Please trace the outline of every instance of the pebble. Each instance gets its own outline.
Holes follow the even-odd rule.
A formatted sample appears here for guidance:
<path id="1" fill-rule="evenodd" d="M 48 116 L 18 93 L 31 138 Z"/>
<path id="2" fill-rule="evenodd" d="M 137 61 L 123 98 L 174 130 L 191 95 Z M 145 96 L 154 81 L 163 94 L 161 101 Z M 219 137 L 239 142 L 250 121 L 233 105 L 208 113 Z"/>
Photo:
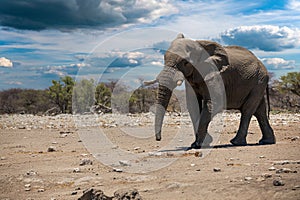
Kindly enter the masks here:
<path id="1" fill-rule="evenodd" d="M 249 181 L 253 179 L 252 177 L 244 177 L 245 182 L 246 181 Z"/>
<path id="2" fill-rule="evenodd" d="M 113 171 L 116 172 L 123 172 L 123 169 L 117 168 L 113 168 Z"/>
<path id="3" fill-rule="evenodd" d="M 213 168 L 213 171 L 216 172 L 221 172 L 221 169 L 219 168 Z"/>
<path id="4" fill-rule="evenodd" d="M 39 187 L 38 192 L 44 192 L 45 191 L 44 188 L 40 188 Z"/>
<path id="5" fill-rule="evenodd" d="M 27 171 L 26 174 L 26 175 L 30 176 L 35 175 L 38 173 L 36 172 L 35 171 L 31 169 L 32 170 Z"/>
<path id="6" fill-rule="evenodd" d="M 126 160 L 120 160 L 119 163 L 121 166 L 131 166 L 130 162 Z"/>
<path id="7" fill-rule="evenodd" d="M 94 163 L 89 159 L 86 158 L 82 159 L 79 165 L 82 166 L 87 165 L 91 165 Z"/>
<path id="8" fill-rule="evenodd" d="M 270 171 L 275 171 L 277 169 L 273 166 L 268 169 Z"/>
<path id="9" fill-rule="evenodd" d="M 194 167 L 196 165 L 193 163 L 189 165 L 192 167 Z"/>
<path id="10" fill-rule="evenodd" d="M 74 168 L 73 171 L 73 173 L 79 173 L 81 171 L 80 168 Z"/>
<path id="11" fill-rule="evenodd" d="M 271 178 L 272 176 L 272 174 L 266 173 L 265 173 L 261 175 L 262 177 L 267 178 Z"/>
<path id="12" fill-rule="evenodd" d="M 273 185 L 276 186 L 283 186 L 286 184 L 280 179 L 276 179 L 273 181 Z"/>
<path id="13" fill-rule="evenodd" d="M 134 150 L 139 150 L 141 148 L 139 147 L 134 147 Z"/>
<path id="14" fill-rule="evenodd" d="M 297 173 L 297 171 L 294 171 L 288 168 L 282 168 L 277 170 L 276 169 L 276 173 Z"/>
<path id="15" fill-rule="evenodd" d="M 54 146 L 50 146 L 49 148 L 48 146 L 47 152 L 55 152 L 56 150 Z"/>
<path id="16" fill-rule="evenodd" d="M 70 194 L 72 195 L 76 195 L 77 193 L 77 191 L 74 191 Z"/>
<path id="17" fill-rule="evenodd" d="M 258 157 L 260 158 L 265 158 L 265 156 L 263 155 L 261 156 Z"/>

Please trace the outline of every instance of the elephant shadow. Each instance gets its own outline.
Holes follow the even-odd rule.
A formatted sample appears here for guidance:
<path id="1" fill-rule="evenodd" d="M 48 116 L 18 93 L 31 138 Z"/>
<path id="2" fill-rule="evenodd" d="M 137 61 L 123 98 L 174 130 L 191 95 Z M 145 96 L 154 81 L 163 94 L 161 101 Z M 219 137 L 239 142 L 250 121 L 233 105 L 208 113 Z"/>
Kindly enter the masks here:
<path id="1" fill-rule="evenodd" d="M 261 144 L 257 143 L 248 143 L 247 145 L 243 146 L 237 146 L 230 144 L 222 144 L 212 145 L 205 147 L 201 147 L 201 149 L 199 150 L 204 149 L 218 149 L 235 148 L 239 147 L 256 146 L 261 146 Z M 160 152 L 171 152 L 184 151 L 188 151 L 194 148 L 183 146 L 180 147 L 176 147 L 175 149 L 168 149 L 160 150 Z"/>

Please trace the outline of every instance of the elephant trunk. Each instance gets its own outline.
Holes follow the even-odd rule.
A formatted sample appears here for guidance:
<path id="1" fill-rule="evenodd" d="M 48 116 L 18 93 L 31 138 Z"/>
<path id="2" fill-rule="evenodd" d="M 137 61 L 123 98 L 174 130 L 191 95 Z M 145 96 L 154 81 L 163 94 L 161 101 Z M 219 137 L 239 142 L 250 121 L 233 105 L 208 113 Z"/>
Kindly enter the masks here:
<path id="1" fill-rule="evenodd" d="M 172 90 L 171 90 L 167 87 L 163 85 L 159 84 L 157 99 L 156 107 L 155 120 L 155 132 L 156 140 L 159 141 L 161 140 L 161 133 L 162 125 L 165 113 L 170 100 L 172 94 Z"/>

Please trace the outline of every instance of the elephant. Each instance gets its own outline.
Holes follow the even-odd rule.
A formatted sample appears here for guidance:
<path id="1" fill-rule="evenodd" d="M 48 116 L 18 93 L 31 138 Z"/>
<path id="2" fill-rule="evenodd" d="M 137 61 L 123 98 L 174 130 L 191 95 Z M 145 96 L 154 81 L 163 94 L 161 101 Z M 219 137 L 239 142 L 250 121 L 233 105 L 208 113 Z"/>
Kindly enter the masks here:
<path id="1" fill-rule="evenodd" d="M 250 121 L 253 115 L 257 118 L 262 134 L 259 144 L 276 144 L 274 132 L 269 123 L 269 114 L 270 108 L 268 88 L 268 84 L 269 78 L 267 70 L 260 60 L 251 52 L 245 48 L 238 46 L 223 46 L 213 41 L 201 40 L 194 40 L 185 38 L 183 34 L 180 34 L 172 41 L 170 46 L 164 55 L 164 68 L 153 82 L 151 81 L 146 84 L 158 82 L 158 88 L 156 104 L 155 123 L 155 134 L 157 142 L 161 140 L 161 132 L 164 116 L 174 88 L 179 85 L 185 82 L 187 107 L 193 124 L 195 139 L 190 148 L 198 149 L 204 147 L 209 146 L 212 141 L 212 137 L 207 131 L 210 122 L 215 115 L 221 111 L 234 109 L 240 111 L 241 115 L 239 127 L 235 137 L 229 141 L 236 146 L 243 146 L 247 145 L 246 138 Z"/>

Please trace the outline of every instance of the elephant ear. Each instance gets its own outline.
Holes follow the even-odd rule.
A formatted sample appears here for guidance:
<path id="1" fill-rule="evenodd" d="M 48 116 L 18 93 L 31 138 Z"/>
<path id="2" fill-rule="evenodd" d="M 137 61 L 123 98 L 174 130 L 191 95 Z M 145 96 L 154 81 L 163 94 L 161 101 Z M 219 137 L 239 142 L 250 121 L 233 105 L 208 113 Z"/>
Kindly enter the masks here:
<path id="1" fill-rule="evenodd" d="M 197 42 L 202 46 L 207 53 L 208 54 L 208 58 L 203 62 L 206 62 L 214 65 L 218 68 L 219 72 L 224 66 L 228 66 L 229 65 L 229 61 L 228 56 L 224 48 L 219 44 L 215 42 L 211 41 L 204 41 L 206 40 L 200 41 L 198 40 Z"/>

